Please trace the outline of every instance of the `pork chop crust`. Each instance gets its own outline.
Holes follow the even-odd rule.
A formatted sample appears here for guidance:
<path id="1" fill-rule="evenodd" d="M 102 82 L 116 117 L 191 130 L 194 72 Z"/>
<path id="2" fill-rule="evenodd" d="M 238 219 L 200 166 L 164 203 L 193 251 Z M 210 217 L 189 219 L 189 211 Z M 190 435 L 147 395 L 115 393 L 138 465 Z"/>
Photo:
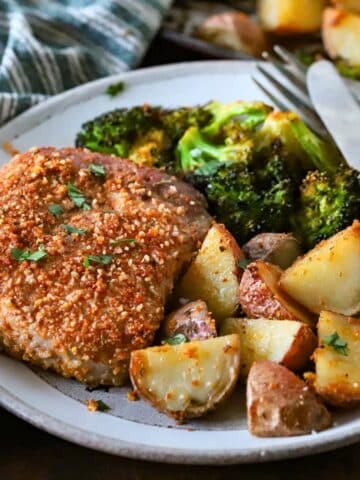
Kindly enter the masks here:
<path id="1" fill-rule="evenodd" d="M 163 317 L 165 303 L 173 287 L 174 281 L 200 245 L 211 223 L 203 197 L 190 186 L 158 170 L 140 167 L 129 161 L 80 149 L 33 148 L 28 152 L 15 156 L 0 172 L 0 344 L 10 355 L 90 384 L 106 384 L 121 385 L 127 377 L 130 352 L 150 345 Z M 42 251 L 47 255 L 38 261 L 22 259 L 20 253 L 26 251 L 30 253 Z"/>

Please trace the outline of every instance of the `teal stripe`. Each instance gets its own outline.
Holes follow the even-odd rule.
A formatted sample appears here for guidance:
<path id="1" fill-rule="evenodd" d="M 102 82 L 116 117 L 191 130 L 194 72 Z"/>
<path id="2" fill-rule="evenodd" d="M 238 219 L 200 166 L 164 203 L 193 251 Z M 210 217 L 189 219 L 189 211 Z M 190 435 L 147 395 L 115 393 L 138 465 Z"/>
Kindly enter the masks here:
<path id="1" fill-rule="evenodd" d="M 160 25 L 163 16 L 169 8 L 172 0 L 87 0 L 39 0 L 32 2 L 25 0 L 0 0 L 0 125 L 50 95 L 94 79 L 120 72 L 137 65 Z"/>

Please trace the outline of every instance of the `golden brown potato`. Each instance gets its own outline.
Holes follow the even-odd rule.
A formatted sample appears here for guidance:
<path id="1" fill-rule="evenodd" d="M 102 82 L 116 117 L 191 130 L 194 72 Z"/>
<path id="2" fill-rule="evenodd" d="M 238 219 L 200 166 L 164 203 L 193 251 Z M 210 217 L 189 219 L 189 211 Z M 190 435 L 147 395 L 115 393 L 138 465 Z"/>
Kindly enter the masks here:
<path id="1" fill-rule="evenodd" d="M 280 268 L 262 260 L 258 260 L 248 265 L 242 277 L 239 289 L 239 296 L 241 305 L 244 312 L 249 318 L 263 318 L 283 320 L 297 320 L 313 326 L 315 321 L 314 317 L 301 306 L 280 289 L 279 282 L 282 272 Z"/>
<path id="2" fill-rule="evenodd" d="M 136 392 L 160 411 L 169 415 L 180 421 L 189 418 L 200 417 L 212 410 L 229 396 L 237 381 L 240 369 L 240 340 L 238 334 L 231 335 L 187 343 L 175 346 L 165 345 L 132 352 L 130 363 L 130 375 L 133 386 Z"/>
<path id="3" fill-rule="evenodd" d="M 163 322 L 161 328 L 161 335 L 163 339 L 169 338 L 182 333 L 189 341 L 198 340 L 203 340 L 217 336 L 215 321 L 208 310 L 206 303 L 200 299 L 189 303 L 168 315 Z"/>
<path id="4" fill-rule="evenodd" d="M 330 57 L 334 59 L 338 58 L 347 61 L 350 65 L 355 66 L 360 65 L 360 14 L 350 13 L 343 10 L 332 8 L 327 8 L 324 13 L 323 18 L 322 34 L 324 46 L 327 53 Z"/>
<path id="5" fill-rule="evenodd" d="M 196 300 L 201 299 L 206 302 L 215 319 L 219 322 L 228 317 L 232 316 L 237 309 L 239 303 L 238 292 L 242 271 L 238 264 L 239 260 L 244 258 L 243 253 L 233 237 L 222 224 L 214 224 L 208 233 L 196 257 L 185 274 L 180 281 L 175 289 L 173 300 L 173 306 L 180 299 Z"/>
<path id="6" fill-rule="evenodd" d="M 319 30 L 321 26 L 322 12 L 326 4 L 326 0 L 258 0 L 258 14 L 263 28 L 267 31 L 279 35 L 284 35 L 303 34 L 315 32 Z"/>
<path id="7" fill-rule="evenodd" d="M 311 355 L 317 346 L 317 339 L 310 327 L 301 322 L 286 320 L 252 319 L 239 318 L 232 318 L 224 320 L 220 334 L 228 334 L 235 333 L 239 334 L 241 342 L 241 368 L 240 377 L 245 378 L 248 374 L 253 363 L 260 360 L 270 360 L 281 364 L 294 371 L 300 371 L 304 369 L 308 363 Z"/>
<path id="8" fill-rule="evenodd" d="M 252 261 L 260 259 L 279 266 L 280 268 L 285 269 L 289 267 L 301 253 L 300 245 L 296 238 L 292 234 L 276 233 L 262 233 L 257 235 L 247 242 L 242 248 L 245 255 Z"/>
<path id="9" fill-rule="evenodd" d="M 300 435 L 323 430 L 331 426 L 332 422 L 331 415 L 305 383 L 289 370 L 283 366 L 271 361 L 264 360 L 255 363 L 250 371 L 247 383 L 247 411 L 249 431 L 254 435 L 262 437 L 272 437 Z"/>
<path id="10" fill-rule="evenodd" d="M 245 14 L 241 12 L 226 12 L 211 16 L 205 19 L 203 23 L 199 25 L 195 31 L 195 36 L 211 43 L 237 51 L 243 52 L 255 56 L 260 56 L 267 46 L 265 37 L 263 31 L 256 21 Z"/>
<path id="11" fill-rule="evenodd" d="M 346 407 L 360 405 L 360 319 L 357 319 L 326 311 L 322 311 L 320 317 L 318 328 L 318 334 L 320 347 L 316 350 L 314 356 L 316 368 L 316 373 L 314 386 L 319 395 L 328 403 L 335 406 Z"/>
<path id="12" fill-rule="evenodd" d="M 332 0 L 332 4 L 337 7 L 337 8 L 342 9 L 349 11 L 354 11 L 352 12 L 360 13 L 360 1 L 358 0 Z"/>
<path id="13" fill-rule="evenodd" d="M 322 242 L 298 260 L 282 274 L 280 282 L 282 288 L 292 297 L 311 311 L 318 314 L 323 310 L 328 310 L 347 315 L 353 315 L 360 311 L 360 221 L 355 221 L 351 226 L 332 237 Z"/>

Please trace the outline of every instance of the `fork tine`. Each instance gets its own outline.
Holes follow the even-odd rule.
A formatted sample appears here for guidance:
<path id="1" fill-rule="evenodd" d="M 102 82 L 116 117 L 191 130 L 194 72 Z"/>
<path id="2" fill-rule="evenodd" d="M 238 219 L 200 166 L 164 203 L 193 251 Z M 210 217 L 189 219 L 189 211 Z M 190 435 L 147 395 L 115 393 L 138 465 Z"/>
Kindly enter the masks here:
<path id="1" fill-rule="evenodd" d="M 289 89 L 287 88 L 259 64 L 257 67 L 260 72 L 275 89 L 291 104 L 293 109 L 296 108 L 300 115 L 308 119 L 313 124 L 318 124 L 319 128 L 323 128 L 321 121 L 317 115 L 311 107 L 311 104 L 308 98 L 303 98 L 303 95 L 300 96 L 294 93 Z"/>
<path id="2" fill-rule="evenodd" d="M 252 77 L 252 79 L 259 89 L 263 91 L 263 92 L 281 111 L 285 111 L 289 109 L 280 99 L 273 94 L 263 85 L 254 77 Z"/>
<path id="3" fill-rule="evenodd" d="M 288 103 L 285 104 L 279 96 L 272 92 L 254 77 L 251 77 L 255 83 L 272 102 L 282 111 L 287 111 L 291 110 L 296 112 L 314 132 L 318 134 L 322 137 L 327 137 L 328 135 L 325 128 L 323 127 L 321 123 L 311 111 L 309 112 L 304 110 L 304 107 L 300 108 L 298 103 L 293 103 L 285 94 L 284 98 L 285 97 Z M 278 92 L 275 86 L 275 91 Z"/>
<path id="4" fill-rule="evenodd" d="M 278 80 L 273 74 L 273 73 L 263 67 L 259 64 L 255 65 L 262 75 L 280 91 L 280 93 L 287 97 L 294 103 L 300 103 L 305 105 L 308 109 L 312 109 L 312 105 L 309 97 L 303 91 L 292 85 L 291 89 Z"/>
<path id="5" fill-rule="evenodd" d="M 290 69 L 285 67 L 282 63 L 279 62 L 278 58 L 269 52 L 262 52 L 262 58 L 272 64 L 275 69 L 290 82 L 296 86 L 304 95 L 308 96 L 307 88 L 306 84 L 301 77 L 300 77 Z"/>
<path id="6" fill-rule="evenodd" d="M 295 55 L 285 48 L 279 45 L 275 45 L 273 48 L 274 52 L 286 63 L 287 63 L 293 67 L 296 72 L 301 78 L 306 85 L 306 74 L 307 70 L 305 66 L 301 64 L 301 62 L 297 59 Z"/>

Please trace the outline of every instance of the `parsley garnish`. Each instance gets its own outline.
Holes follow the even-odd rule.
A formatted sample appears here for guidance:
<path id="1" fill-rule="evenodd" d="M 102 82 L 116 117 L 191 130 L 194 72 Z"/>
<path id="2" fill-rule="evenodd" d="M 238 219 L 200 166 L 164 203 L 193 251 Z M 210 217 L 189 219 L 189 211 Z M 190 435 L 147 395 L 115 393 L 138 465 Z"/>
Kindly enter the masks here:
<path id="1" fill-rule="evenodd" d="M 110 410 L 110 408 L 106 403 L 101 400 L 96 400 L 97 408 L 97 410 L 101 412 L 105 412 Z"/>
<path id="2" fill-rule="evenodd" d="M 115 246 L 117 246 L 123 243 L 131 243 L 138 244 L 138 242 L 133 238 L 122 238 L 124 239 L 110 240 L 110 245 Z"/>
<path id="3" fill-rule="evenodd" d="M 325 344 L 332 347 L 335 351 L 341 355 L 346 356 L 348 356 L 348 343 L 339 336 L 337 332 L 335 332 L 332 334 L 324 337 L 323 340 Z"/>
<path id="4" fill-rule="evenodd" d="M 95 164 L 90 164 L 89 168 L 91 173 L 95 176 L 98 177 L 105 177 L 106 175 L 106 171 L 104 166 L 103 165 Z"/>
<path id="5" fill-rule="evenodd" d="M 242 258 L 238 260 L 238 265 L 241 269 L 245 270 L 247 266 L 251 263 L 251 261 L 245 258 Z"/>
<path id="6" fill-rule="evenodd" d="M 106 90 L 106 94 L 110 96 L 110 97 L 114 97 L 116 96 L 124 90 L 125 86 L 124 82 L 122 81 L 117 82 L 117 83 L 109 85 L 107 89 Z"/>
<path id="7" fill-rule="evenodd" d="M 185 343 L 188 341 L 187 337 L 183 334 L 181 333 L 179 333 L 175 335 L 164 340 L 163 343 L 171 345 L 177 345 Z"/>
<path id="8" fill-rule="evenodd" d="M 87 202 L 85 197 L 81 191 L 71 183 L 69 182 L 67 185 L 67 190 L 69 198 L 70 198 L 76 207 L 81 208 L 84 210 L 90 210 L 91 208 L 89 204 Z"/>
<path id="9" fill-rule="evenodd" d="M 86 268 L 90 268 L 91 263 L 95 263 L 103 265 L 107 265 L 111 263 L 113 256 L 111 255 L 101 255 L 97 256 L 93 255 L 86 255 L 84 259 L 83 264 Z"/>
<path id="10" fill-rule="evenodd" d="M 78 228 L 71 226 L 72 225 L 63 224 L 62 227 L 66 233 L 71 234 L 75 234 L 84 235 L 88 232 L 87 231 L 86 229 Z"/>
<path id="11" fill-rule="evenodd" d="M 56 204 L 52 204 L 48 206 L 48 210 L 53 216 L 57 217 L 61 216 L 63 212 L 63 208 L 60 205 Z"/>
<path id="12" fill-rule="evenodd" d="M 37 262 L 47 257 L 47 253 L 46 253 L 44 245 L 40 245 L 38 250 L 34 252 L 30 252 L 29 250 L 22 250 L 17 248 L 13 248 L 11 251 L 11 257 L 20 262 L 25 261 L 32 261 Z"/>

